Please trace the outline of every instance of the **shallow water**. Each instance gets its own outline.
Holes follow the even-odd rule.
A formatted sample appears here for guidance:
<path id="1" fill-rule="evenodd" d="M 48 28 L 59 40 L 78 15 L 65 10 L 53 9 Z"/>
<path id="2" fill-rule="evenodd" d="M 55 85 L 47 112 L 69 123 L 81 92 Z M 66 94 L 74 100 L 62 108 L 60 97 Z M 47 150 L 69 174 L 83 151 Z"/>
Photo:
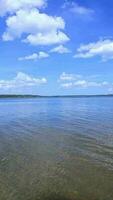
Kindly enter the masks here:
<path id="1" fill-rule="evenodd" d="M 26 99 L 1 99 L 0 102 L 0 200 L 63 200 L 113 200 L 113 97 L 94 97 L 92 98 L 48 98 Z"/>

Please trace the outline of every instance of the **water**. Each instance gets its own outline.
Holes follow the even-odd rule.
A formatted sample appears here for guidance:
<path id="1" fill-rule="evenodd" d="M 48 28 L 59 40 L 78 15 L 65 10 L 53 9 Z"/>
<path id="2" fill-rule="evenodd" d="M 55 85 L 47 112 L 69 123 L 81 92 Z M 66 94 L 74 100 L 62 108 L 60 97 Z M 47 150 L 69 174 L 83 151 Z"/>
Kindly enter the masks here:
<path id="1" fill-rule="evenodd" d="M 113 97 L 104 97 L 98 98 L 60 98 L 14 99 L 1 99 L 0 102 L 0 200 L 80 200 L 113 200 Z"/>

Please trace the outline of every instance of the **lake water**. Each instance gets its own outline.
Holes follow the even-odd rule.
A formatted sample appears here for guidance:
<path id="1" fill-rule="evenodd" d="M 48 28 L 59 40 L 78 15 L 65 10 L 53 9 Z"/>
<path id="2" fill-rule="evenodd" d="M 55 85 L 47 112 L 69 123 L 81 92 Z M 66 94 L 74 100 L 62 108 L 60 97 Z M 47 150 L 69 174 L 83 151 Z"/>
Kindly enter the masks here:
<path id="1" fill-rule="evenodd" d="M 17 99 L 1 99 L 0 102 L 0 200 L 113 200 L 113 97 L 91 97 L 89 98 L 51 98 Z"/>

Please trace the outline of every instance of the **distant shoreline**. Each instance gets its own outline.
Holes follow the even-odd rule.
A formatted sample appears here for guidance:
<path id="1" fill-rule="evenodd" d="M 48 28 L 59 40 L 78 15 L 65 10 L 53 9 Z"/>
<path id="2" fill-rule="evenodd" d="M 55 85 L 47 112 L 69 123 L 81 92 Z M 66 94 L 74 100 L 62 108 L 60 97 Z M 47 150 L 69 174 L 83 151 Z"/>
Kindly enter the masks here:
<path id="1" fill-rule="evenodd" d="M 43 96 L 39 95 L 0 95 L 0 99 L 7 98 L 83 98 L 98 97 L 113 97 L 113 94 L 102 94 L 98 95 L 55 95 L 51 96 L 53 95 L 49 96 L 47 96 L 41 95 Z"/>

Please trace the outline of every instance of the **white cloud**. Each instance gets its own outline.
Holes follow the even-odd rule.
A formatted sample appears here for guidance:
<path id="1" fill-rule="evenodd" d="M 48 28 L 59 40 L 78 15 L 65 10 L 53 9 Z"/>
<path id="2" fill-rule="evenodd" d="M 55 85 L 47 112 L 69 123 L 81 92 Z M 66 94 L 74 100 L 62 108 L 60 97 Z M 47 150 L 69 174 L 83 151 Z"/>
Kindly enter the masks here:
<path id="1" fill-rule="evenodd" d="M 79 79 L 83 77 L 82 76 L 78 74 L 68 74 L 64 72 L 60 75 L 59 81 L 74 81 Z"/>
<path id="2" fill-rule="evenodd" d="M 86 78 L 81 75 L 75 74 L 66 74 L 64 71 L 60 76 L 59 81 L 61 85 L 61 87 L 68 88 L 85 88 L 94 87 L 98 87 L 105 88 L 109 90 L 111 88 L 113 88 L 113 83 L 110 83 L 106 81 L 100 81 L 100 82 L 98 81 L 88 80 L 88 77 L 86 77 Z"/>
<path id="3" fill-rule="evenodd" d="M 40 85 L 40 84 L 44 84 L 48 82 L 47 81 L 46 78 L 38 78 L 32 77 L 24 73 L 20 72 L 19 72 L 16 77 L 15 77 L 11 80 L 0 80 L 0 89 L 5 89 L 18 88 L 22 88 L 36 86 L 36 87 Z"/>
<path id="4" fill-rule="evenodd" d="M 48 33 L 42 33 L 34 34 L 34 35 L 32 34 L 28 35 L 28 37 L 24 40 L 23 41 L 23 42 L 27 43 L 31 43 L 30 44 L 35 46 L 36 45 L 50 45 L 64 43 L 68 41 L 69 41 L 69 39 L 63 32 L 59 31 L 52 31 Z"/>
<path id="5" fill-rule="evenodd" d="M 66 88 L 68 89 L 73 87 L 73 85 L 70 81 L 70 83 L 63 83 L 62 82 L 61 87 Z"/>
<path id="6" fill-rule="evenodd" d="M 69 11 L 77 15 L 81 15 L 86 16 L 84 15 L 88 16 L 91 16 L 94 12 L 95 11 L 91 9 L 84 6 L 80 5 L 77 3 L 73 1 L 70 1 L 66 0 L 63 6 L 64 9 L 68 8 Z"/>
<path id="7" fill-rule="evenodd" d="M 35 8 L 28 9 L 22 8 L 18 10 L 13 15 L 9 15 L 6 20 L 6 24 L 7 28 L 2 37 L 4 41 L 9 41 L 19 38 L 23 41 L 29 43 L 33 45 L 45 45 L 58 44 L 62 44 L 68 41 L 69 41 L 69 37 L 62 31 L 65 29 L 65 23 L 63 19 L 64 18 L 50 16 L 44 13 L 39 12 L 39 10 Z"/>
<path id="8" fill-rule="evenodd" d="M 50 57 L 48 56 L 50 55 L 45 52 L 41 52 L 37 53 L 34 53 L 30 55 L 24 57 L 20 57 L 18 60 L 20 61 L 25 60 L 36 60 L 45 58 Z"/>
<path id="9" fill-rule="evenodd" d="M 37 8 L 41 8 L 45 6 L 46 4 L 46 0 L 0 0 L 0 16 L 3 16 L 7 14 L 7 13 L 12 14 L 21 9 L 28 9 Z"/>
<path id="10" fill-rule="evenodd" d="M 74 57 L 77 58 L 90 58 L 96 56 L 100 56 L 102 60 L 102 61 L 106 61 L 110 59 L 113 59 L 113 40 L 107 39 L 103 40 L 100 40 L 96 42 L 87 44 L 85 45 L 81 45 L 77 50 L 77 52 Z"/>
<path id="11" fill-rule="evenodd" d="M 51 53 L 60 53 L 61 54 L 70 53 L 70 50 L 62 45 L 60 45 L 50 50 Z"/>
<path id="12" fill-rule="evenodd" d="M 65 88 L 71 88 L 69 87 L 73 88 L 73 87 L 77 88 L 81 88 L 96 87 L 106 87 L 108 89 L 112 87 L 113 89 L 113 83 L 103 82 L 96 82 L 85 80 L 79 80 L 77 81 L 65 83 L 62 83 L 61 86 Z"/>

